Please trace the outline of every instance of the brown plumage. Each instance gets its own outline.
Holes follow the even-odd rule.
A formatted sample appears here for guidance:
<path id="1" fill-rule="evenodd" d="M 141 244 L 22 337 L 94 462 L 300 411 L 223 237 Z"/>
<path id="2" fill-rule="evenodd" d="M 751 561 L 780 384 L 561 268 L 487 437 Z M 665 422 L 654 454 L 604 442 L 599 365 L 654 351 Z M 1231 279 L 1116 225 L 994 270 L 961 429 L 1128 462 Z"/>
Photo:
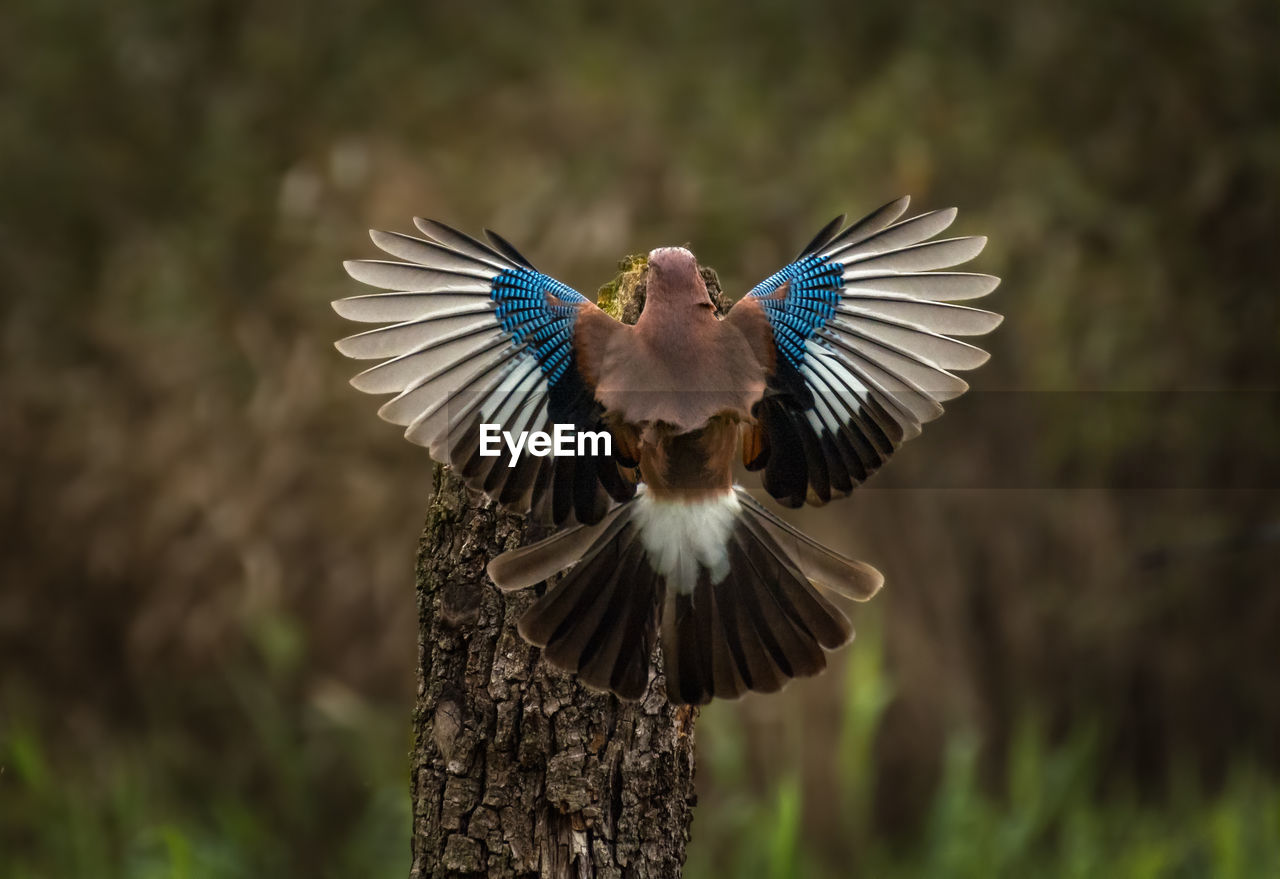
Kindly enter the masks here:
<path id="1" fill-rule="evenodd" d="M 575 347 L 583 374 L 594 384 L 595 397 L 617 421 L 635 426 L 660 424 L 679 433 L 699 430 L 717 415 L 746 420 L 765 387 L 765 368 L 736 322 L 719 320 L 691 252 L 678 248 L 663 248 L 650 255 L 645 307 L 634 327 L 611 321 L 609 332 L 602 331 L 598 308 L 587 319 L 592 328 L 575 335 Z M 584 318 L 591 311 L 583 305 Z"/>
<path id="2" fill-rule="evenodd" d="M 949 371 L 979 366 L 986 354 L 950 337 L 988 332 L 999 316 L 947 302 L 989 293 L 997 280 L 987 275 L 935 271 L 969 259 L 981 249 L 982 238 L 931 239 L 952 222 L 953 209 L 902 220 L 904 198 L 847 227 L 829 223 L 794 262 L 752 290 L 721 319 L 691 253 L 683 248 L 660 248 L 649 255 L 645 306 L 634 327 L 621 324 L 569 288 L 543 275 L 497 235 L 487 245 L 433 221 L 415 221 L 427 239 L 375 233 L 375 243 L 406 262 L 348 264 L 352 276 L 393 292 L 343 299 L 334 308 L 354 320 L 393 323 L 338 343 L 350 357 L 390 358 L 352 380 L 361 390 L 398 393 L 381 411 L 477 489 L 512 507 L 565 527 L 544 540 L 493 559 L 488 573 L 503 590 L 527 587 L 569 569 L 524 615 L 519 630 L 554 664 L 624 698 L 638 698 L 648 686 L 652 645 L 662 640 L 668 697 L 693 704 L 754 690 L 768 692 L 825 667 L 825 652 L 848 641 L 853 629 L 814 584 L 861 601 L 873 595 L 883 581 L 874 568 L 831 552 L 778 519 L 732 482 L 734 459 L 763 474 L 763 488 L 783 505 L 822 504 L 849 493 L 967 386 Z M 512 431 L 548 430 L 555 423 L 569 423 L 578 431 L 607 431 L 613 448 L 584 456 L 544 457 L 526 448 L 509 460 L 486 453 L 486 424 Z"/>

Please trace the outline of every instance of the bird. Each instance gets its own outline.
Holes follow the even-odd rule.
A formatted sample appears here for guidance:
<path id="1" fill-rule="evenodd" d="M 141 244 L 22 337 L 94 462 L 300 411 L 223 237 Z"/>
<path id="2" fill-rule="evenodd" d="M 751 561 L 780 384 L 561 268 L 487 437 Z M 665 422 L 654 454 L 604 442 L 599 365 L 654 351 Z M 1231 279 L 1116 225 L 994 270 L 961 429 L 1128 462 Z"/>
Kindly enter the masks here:
<path id="1" fill-rule="evenodd" d="M 434 220 L 414 219 L 419 236 L 371 230 L 372 242 L 393 259 L 346 261 L 349 276 L 380 291 L 338 299 L 332 307 L 347 320 L 381 325 L 336 342 L 346 357 L 381 361 L 350 380 L 359 391 L 394 395 L 378 412 L 479 492 L 554 529 L 548 537 L 492 558 L 486 573 L 504 593 L 552 581 L 518 620 L 518 630 L 554 666 L 575 674 L 589 687 L 635 701 L 648 692 L 655 644 L 660 641 L 666 696 L 672 703 L 695 705 L 778 688 L 824 670 L 827 655 L 853 638 L 851 623 L 828 595 L 866 601 L 885 581 L 873 565 L 838 554 L 790 525 L 734 482 L 736 459 L 782 507 L 820 506 L 849 494 L 969 386 L 955 372 L 980 367 L 989 354 L 959 337 L 987 334 L 1002 321 L 1000 314 L 955 303 L 985 296 L 1000 283 L 994 275 L 952 270 L 982 252 L 985 236 L 938 238 L 957 217 L 954 207 L 905 218 L 910 198 L 902 197 L 849 224 L 842 215 L 823 226 L 797 257 L 719 313 L 690 249 L 664 246 L 648 253 L 644 305 L 634 325 L 618 322 L 584 295 L 538 270 L 508 241 L 487 229 L 483 241 Z M 550 455 L 527 444 L 503 457 L 483 441 L 498 427 L 512 436 L 549 432 L 558 423 L 611 441 L 582 455 Z"/>

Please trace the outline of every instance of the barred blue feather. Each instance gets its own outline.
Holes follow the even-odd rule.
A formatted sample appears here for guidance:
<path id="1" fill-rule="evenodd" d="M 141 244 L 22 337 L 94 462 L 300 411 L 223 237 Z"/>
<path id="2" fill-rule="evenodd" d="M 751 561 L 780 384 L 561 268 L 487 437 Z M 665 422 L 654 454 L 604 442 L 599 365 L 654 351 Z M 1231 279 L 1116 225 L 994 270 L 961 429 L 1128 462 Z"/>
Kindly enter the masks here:
<path id="1" fill-rule="evenodd" d="M 497 275 L 492 282 L 492 298 L 497 306 L 495 313 L 503 329 L 510 334 L 517 344 L 528 345 L 534 353 L 548 382 L 554 384 L 561 379 L 571 362 L 573 330 L 579 304 L 589 300 L 571 288 L 548 276 L 524 267 L 517 267 Z M 548 304 L 548 293 L 559 302 Z"/>
<path id="2" fill-rule="evenodd" d="M 759 305 L 767 319 L 778 358 L 765 395 L 756 409 L 762 451 L 747 463 L 749 469 L 764 469 L 765 488 L 783 504 L 822 503 L 845 494 L 876 470 L 902 442 L 921 432 L 921 424 L 942 414 L 942 402 L 961 394 L 968 386 L 948 370 L 970 369 L 986 361 L 986 352 L 950 337 L 986 333 L 1000 322 L 999 315 L 947 302 L 986 295 L 999 280 L 989 275 L 934 271 L 969 260 L 982 249 L 985 238 L 930 239 L 951 225 L 955 209 L 931 212 L 898 222 L 909 201 L 904 198 L 890 203 L 846 228 L 840 216 L 823 228 L 797 259 L 753 288 L 746 298 Z"/>
<path id="3" fill-rule="evenodd" d="M 532 456 L 527 447 L 512 467 L 507 456 L 480 455 L 480 425 L 494 424 L 511 433 L 550 431 L 555 423 L 573 424 L 579 431 L 602 431 L 601 410 L 577 373 L 573 336 L 580 309 L 592 303 L 567 285 L 537 271 L 514 247 L 489 232 L 492 247 L 435 221 L 414 220 L 425 239 L 394 233 L 372 232 L 373 240 L 381 249 L 405 261 L 354 260 L 345 264 L 353 278 L 391 292 L 350 297 L 334 302 L 335 311 L 351 320 L 391 324 L 339 340 L 338 349 L 353 358 L 386 360 L 354 377 L 351 384 L 368 393 L 396 393 L 378 412 L 386 420 L 406 426 L 406 438 L 430 449 L 434 458 L 447 462 L 474 487 L 522 511 L 537 510 L 557 525 L 573 516 L 582 523 L 596 520 L 608 506 L 608 496 L 625 501 L 635 490 L 621 479 L 612 455 L 578 461 Z"/>
<path id="4" fill-rule="evenodd" d="M 810 255 L 790 264 L 753 288 L 747 295 L 757 298 L 770 320 L 778 349 L 794 367 L 799 368 L 804 358 L 805 344 L 834 313 L 838 303 L 843 266 L 816 255 Z M 766 299 L 785 283 L 789 285 L 788 294 L 782 299 Z"/>

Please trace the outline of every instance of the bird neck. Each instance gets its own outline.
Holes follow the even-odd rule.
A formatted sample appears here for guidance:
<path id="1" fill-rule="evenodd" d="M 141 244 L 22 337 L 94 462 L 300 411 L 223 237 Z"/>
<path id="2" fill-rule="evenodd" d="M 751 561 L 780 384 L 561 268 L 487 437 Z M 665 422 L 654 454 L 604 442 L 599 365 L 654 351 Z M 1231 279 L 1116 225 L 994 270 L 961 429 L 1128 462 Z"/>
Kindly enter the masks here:
<path id="1" fill-rule="evenodd" d="M 659 347 L 681 347 L 700 343 L 710 339 L 718 322 L 713 310 L 693 301 L 674 304 L 662 303 L 656 307 L 643 309 L 635 328 L 649 344 Z"/>

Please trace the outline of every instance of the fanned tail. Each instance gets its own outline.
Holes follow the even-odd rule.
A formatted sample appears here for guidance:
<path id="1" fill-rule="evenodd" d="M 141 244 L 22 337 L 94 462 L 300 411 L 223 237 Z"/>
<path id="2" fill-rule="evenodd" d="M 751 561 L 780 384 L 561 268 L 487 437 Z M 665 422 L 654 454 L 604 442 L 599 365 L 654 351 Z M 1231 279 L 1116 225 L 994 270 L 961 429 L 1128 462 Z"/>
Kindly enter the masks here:
<path id="1" fill-rule="evenodd" d="M 542 648 L 551 664 L 577 674 L 584 683 L 635 700 L 646 691 L 654 642 L 661 634 L 668 696 L 675 703 L 702 704 L 714 698 L 735 698 L 748 691 L 773 692 L 793 678 L 815 675 L 826 667 L 825 651 L 847 644 L 854 633 L 845 615 L 815 588 L 815 582 L 852 599 L 866 600 L 879 589 L 884 579 L 873 567 L 832 552 L 780 520 L 740 489 L 696 502 L 656 500 L 646 492 L 610 511 L 598 524 L 567 529 L 540 542 L 501 555 L 488 566 L 493 581 L 507 591 L 533 585 L 568 567 L 568 574 L 533 604 L 518 623 L 522 637 Z"/>

